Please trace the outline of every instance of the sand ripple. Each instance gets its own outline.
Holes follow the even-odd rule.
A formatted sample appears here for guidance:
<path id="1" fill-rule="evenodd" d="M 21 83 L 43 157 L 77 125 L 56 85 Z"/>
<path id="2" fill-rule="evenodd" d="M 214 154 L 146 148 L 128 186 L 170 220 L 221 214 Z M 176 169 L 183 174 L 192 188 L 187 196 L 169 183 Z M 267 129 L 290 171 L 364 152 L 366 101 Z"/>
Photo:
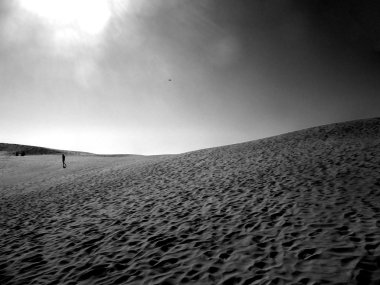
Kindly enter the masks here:
<path id="1" fill-rule="evenodd" d="M 172 156 L 130 161 L 128 157 L 81 174 L 67 179 L 55 178 L 16 183 L 10 182 L 2 186 L 0 206 L 0 284 L 280 284 L 380 284 L 380 118 L 317 128 L 258 141 Z M 34 186 L 28 191 L 23 191 L 22 185 Z"/>

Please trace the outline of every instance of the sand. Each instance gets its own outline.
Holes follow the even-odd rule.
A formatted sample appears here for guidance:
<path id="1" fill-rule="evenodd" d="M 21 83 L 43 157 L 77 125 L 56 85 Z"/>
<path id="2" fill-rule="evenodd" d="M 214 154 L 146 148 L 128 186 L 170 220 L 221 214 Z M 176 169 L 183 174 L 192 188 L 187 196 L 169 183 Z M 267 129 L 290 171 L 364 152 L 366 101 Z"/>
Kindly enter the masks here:
<path id="1" fill-rule="evenodd" d="M 153 157 L 133 156 L 119 157 L 67 156 L 68 168 L 62 169 L 60 157 L 55 155 L 26 157 L 0 156 L 0 284 L 380 284 L 380 118 L 325 126 L 246 143 L 197 151 L 178 155 Z"/>

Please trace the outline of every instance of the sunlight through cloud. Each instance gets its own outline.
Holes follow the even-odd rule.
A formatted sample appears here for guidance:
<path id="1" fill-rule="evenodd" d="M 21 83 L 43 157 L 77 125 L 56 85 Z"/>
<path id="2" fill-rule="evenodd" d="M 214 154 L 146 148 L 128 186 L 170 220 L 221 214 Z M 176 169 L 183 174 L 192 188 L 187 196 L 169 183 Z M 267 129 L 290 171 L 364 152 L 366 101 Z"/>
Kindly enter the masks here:
<path id="1" fill-rule="evenodd" d="M 19 11 L 21 12 L 22 18 L 34 19 L 34 24 L 41 25 L 45 31 L 45 42 L 51 45 L 53 53 L 64 56 L 75 57 L 77 52 L 81 49 L 97 48 L 104 38 L 112 18 L 122 16 L 129 6 L 130 0 L 18 0 Z"/>
<path id="2" fill-rule="evenodd" d="M 71 29 L 91 35 L 96 35 L 103 31 L 107 24 L 111 16 L 110 6 L 107 0 L 20 0 L 20 4 L 23 9 L 34 14 L 49 25 L 57 29 Z"/>
<path id="3" fill-rule="evenodd" d="M 61 58 L 70 62 L 73 69 L 70 75 L 83 87 L 88 88 L 90 82 L 94 82 L 98 73 L 97 63 L 103 52 L 105 39 L 112 28 L 111 22 L 115 19 L 123 17 L 130 6 L 130 0 L 17 0 L 17 7 L 10 18 L 5 22 L 6 26 L 3 30 L 10 42 L 14 42 L 21 36 L 20 42 L 29 43 L 33 46 L 42 48 L 45 55 Z"/>

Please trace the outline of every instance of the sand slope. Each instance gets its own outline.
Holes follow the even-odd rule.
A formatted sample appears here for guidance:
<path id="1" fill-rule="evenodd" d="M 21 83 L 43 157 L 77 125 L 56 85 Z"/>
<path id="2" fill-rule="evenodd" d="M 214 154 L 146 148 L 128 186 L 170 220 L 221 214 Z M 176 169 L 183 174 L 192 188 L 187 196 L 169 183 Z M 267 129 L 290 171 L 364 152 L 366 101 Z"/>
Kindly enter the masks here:
<path id="1" fill-rule="evenodd" d="M 92 155 L 91 153 L 75 151 L 71 151 L 54 149 L 42 147 L 28 145 L 12 144 L 4 143 L 0 143 L 0 155 L 15 155 L 16 152 L 20 153 L 23 152 L 27 155 L 36 155 L 57 154 L 61 154 L 63 153 L 71 155 Z"/>
<path id="2" fill-rule="evenodd" d="M 1 158 L 0 163 L 0 284 L 341 284 L 380 284 L 380 118 L 329 125 L 247 143 L 197 151 L 174 156 L 148 157 L 68 157 L 69 168 L 61 170 L 58 156 L 37 156 L 22 163 L 15 157 Z M 30 175 L 29 171 L 36 171 L 38 175 Z"/>

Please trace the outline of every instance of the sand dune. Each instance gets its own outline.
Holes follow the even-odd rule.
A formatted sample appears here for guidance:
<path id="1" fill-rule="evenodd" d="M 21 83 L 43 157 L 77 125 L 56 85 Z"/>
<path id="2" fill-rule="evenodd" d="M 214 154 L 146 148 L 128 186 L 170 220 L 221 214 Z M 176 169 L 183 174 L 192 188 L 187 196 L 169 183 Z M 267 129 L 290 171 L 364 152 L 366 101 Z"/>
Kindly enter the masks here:
<path id="1" fill-rule="evenodd" d="M 0 143 L 0 155 L 15 155 L 17 151 L 19 153 L 24 152 L 25 155 L 38 155 L 55 154 L 59 154 L 63 153 L 73 155 L 92 155 L 91 153 L 75 151 L 71 151 L 55 149 L 28 145 L 12 144 L 4 143 Z"/>
<path id="2" fill-rule="evenodd" d="M 380 284 L 380 119 L 371 119 L 324 126 L 251 142 L 203 150 L 172 156 L 147 157 L 141 156 L 113 157 L 67 156 L 68 168 L 62 170 L 59 156 L 0 157 L 0 284 L 9 284 Z"/>

